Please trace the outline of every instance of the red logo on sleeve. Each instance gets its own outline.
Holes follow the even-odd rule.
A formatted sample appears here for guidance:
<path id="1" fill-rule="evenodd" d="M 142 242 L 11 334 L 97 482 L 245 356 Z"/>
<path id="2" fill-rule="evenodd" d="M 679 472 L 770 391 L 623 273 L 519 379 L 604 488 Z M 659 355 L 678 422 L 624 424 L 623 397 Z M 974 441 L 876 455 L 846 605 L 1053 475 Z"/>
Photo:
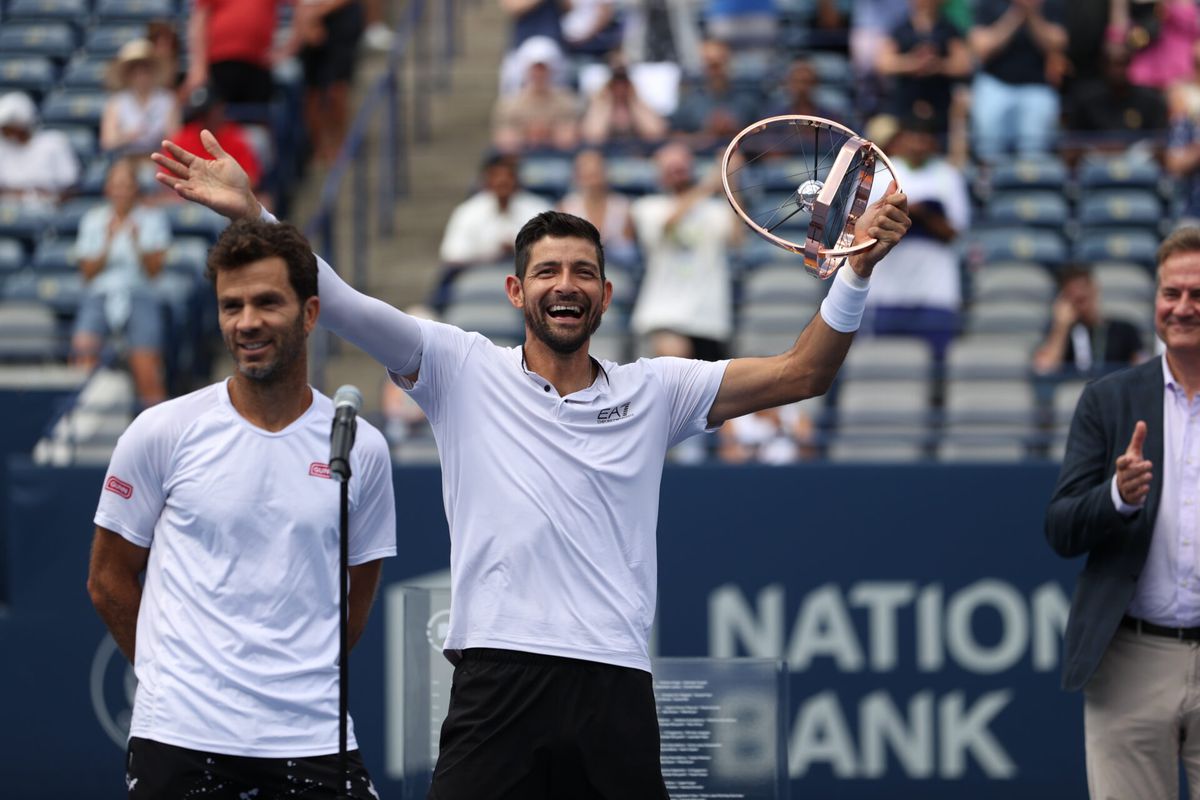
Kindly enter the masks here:
<path id="1" fill-rule="evenodd" d="M 309 475 L 321 478 L 331 479 L 331 473 L 329 465 L 321 462 L 313 462 L 310 466 L 309 471 Z"/>
<path id="2" fill-rule="evenodd" d="M 106 491 L 112 492 L 127 500 L 131 498 L 134 490 L 132 485 L 112 475 L 107 481 L 104 487 Z"/>

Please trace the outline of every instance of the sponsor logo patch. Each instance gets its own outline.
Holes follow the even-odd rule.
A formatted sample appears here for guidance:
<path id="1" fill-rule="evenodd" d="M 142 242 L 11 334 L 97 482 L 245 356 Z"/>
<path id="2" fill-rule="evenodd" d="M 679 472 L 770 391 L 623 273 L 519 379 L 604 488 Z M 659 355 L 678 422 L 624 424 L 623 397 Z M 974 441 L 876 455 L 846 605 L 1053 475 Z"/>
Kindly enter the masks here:
<path id="1" fill-rule="evenodd" d="M 104 488 L 106 490 L 114 493 L 125 499 L 131 499 L 134 490 L 132 485 L 112 475 L 107 481 Z"/>
<path id="2" fill-rule="evenodd" d="M 310 466 L 309 471 L 309 475 L 321 478 L 331 479 L 331 474 L 329 465 L 321 462 L 313 462 Z"/>
<path id="3" fill-rule="evenodd" d="M 630 403 L 625 403 L 617 407 L 603 409 L 598 412 L 596 420 L 598 424 L 603 424 L 616 421 L 630 416 Z"/>

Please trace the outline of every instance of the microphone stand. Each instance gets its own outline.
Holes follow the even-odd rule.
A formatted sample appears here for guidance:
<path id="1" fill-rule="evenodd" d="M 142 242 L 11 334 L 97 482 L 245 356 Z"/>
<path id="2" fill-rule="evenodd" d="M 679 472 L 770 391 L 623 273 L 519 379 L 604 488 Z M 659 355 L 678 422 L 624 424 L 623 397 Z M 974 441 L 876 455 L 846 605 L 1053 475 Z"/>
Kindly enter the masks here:
<path id="1" fill-rule="evenodd" d="M 345 479 L 340 481 L 340 508 L 339 565 L 340 591 L 339 614 L 339 763 L 343 789 L 338 796 L 339 800 L 352 800 L 350 793 L 351 787 L 348 756 L 348 708 L 349 678 L 348 663 L 349 653 L 348 630 L 348 561 L 349 511 L 348 490 L 350 474 L 349 459 L 346 459 Z"/>

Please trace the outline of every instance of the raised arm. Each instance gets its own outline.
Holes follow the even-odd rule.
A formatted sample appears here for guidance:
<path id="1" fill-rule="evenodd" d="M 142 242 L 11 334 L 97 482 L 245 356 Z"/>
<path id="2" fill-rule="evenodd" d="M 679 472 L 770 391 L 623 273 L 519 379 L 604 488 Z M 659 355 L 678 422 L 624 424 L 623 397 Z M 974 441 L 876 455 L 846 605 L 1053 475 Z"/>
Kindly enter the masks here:
<path id="1" fill-rule="evenodd" d="M 356 290 L 340 278 L 327 262 L 318 256 L 321 323 L 338 335 L 362 349 L 391 371 L 411 377 L 417 374 L 420 363 L 422 337 L 418 321 L 384 302 Z M 208 207 L 232 220 L 243 218 L 260 218 L 266 213 L 253 193 L 248 176 L 238 163 L 224 151 L 212 133 L 206 130 L 201 133 L 202 143 L 214 159 L 209 160 L 187 151 L 172 142 L 163 142 L 164 147 L 171 155 L 156 153 L 150 157 L 166 172 L 158 172 L 156 178 L 184 199 Z"/>
<path id="2" fill-rule="evenodd" d="M 711 426 L 761 409 L 783 405 L 821 394 L 828 390 L 850 347 L 865 301 L 868 280 L 875 266 L 903 236 L 911 224 L 907 212 L 907 197 L 892 183 L 884 197 L 870 206 L 856 226 L 856 241 L 877 238 L 877 243 L 867 251 L 850 257 L 849 266 L 840 270 L 819 314 L 814 317 L 788 352 L 773 357 L 734 359 L 728 366 L 708 417 Z"/>

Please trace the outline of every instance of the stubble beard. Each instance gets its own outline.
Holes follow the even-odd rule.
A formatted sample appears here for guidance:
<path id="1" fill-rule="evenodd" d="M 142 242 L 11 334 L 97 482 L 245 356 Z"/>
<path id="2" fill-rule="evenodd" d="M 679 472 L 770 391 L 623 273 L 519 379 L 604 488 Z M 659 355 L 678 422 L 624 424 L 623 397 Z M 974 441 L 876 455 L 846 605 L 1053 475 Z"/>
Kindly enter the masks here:
<path id="1" fill-rule="evenodd" d="M 276 357 L 269 362 L 250 365 L 237 359 L 236 344 L 227 337 L 226 342 L 227 349 L 234 356 L 239 374 L 257 383 L 267 385 L 277 382 L 293 368 L 296 363 L 305 357 L 304 349 L 305 337 L 302 317 L 298 316 L 294 325 L 280 333 L 272 342 L 276 347 Z"/>
<path id="2" fill-rule="evenodd" d="M 567 355 L 575 353 L 587 342 L 600 326 L 603 312 L 596 307 L 589 304 L 585 314 L 588 323 L 581 327 L 578 333 L 565 335 L 555 331 L 552 327 L 544 311 L 539 308 L 531 308 L 527 303 L 523 310 L 526 323 L 535 337 L 556 353 Z"/>

